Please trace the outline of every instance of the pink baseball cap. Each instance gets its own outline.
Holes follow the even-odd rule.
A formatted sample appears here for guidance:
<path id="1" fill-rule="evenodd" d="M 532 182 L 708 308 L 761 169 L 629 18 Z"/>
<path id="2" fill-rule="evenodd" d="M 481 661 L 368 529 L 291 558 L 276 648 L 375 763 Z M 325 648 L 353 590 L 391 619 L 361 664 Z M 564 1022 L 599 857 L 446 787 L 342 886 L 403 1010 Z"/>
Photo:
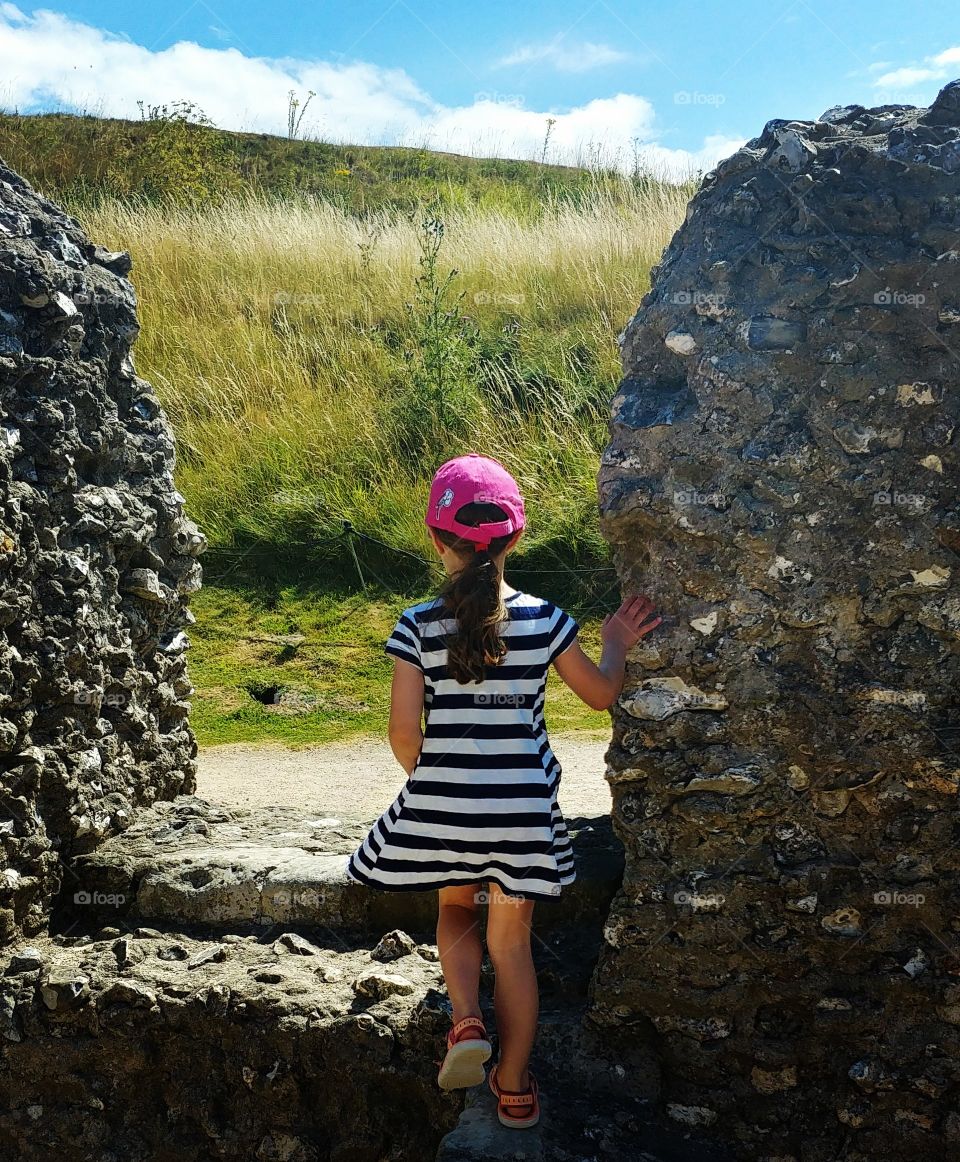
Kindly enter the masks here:
<path id="1" fill-rule="evenodd" d="M 437 471 L 432 481 L 425 523 L 430 527 L 447 530 L 472 541 L 476 550 L 489 548 L 491 538 L 509 534 L 525 527 L 524 503 L 515 479 L 498 460 L 475 452 L 447 460 Z M 468 503 L 495 503 L 510 515 L 505 520 L 485 522 L 478 525 L 468 525 L 456 520 L 455 513 Z"/>

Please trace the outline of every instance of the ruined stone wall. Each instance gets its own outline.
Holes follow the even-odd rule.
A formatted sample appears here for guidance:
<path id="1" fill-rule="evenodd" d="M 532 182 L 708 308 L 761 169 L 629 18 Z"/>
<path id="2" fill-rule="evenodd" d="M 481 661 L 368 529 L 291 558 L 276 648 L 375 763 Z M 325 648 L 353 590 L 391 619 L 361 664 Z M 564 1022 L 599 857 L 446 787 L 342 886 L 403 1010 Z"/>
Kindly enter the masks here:
<path id="1" fill-rule="evenodd" d="M 128 253 L 110 253 L 87 240 L 78 222 L 44 199 L 0 162 L 0 576 L 0 841 L 0 945 L 43 930 L 57 889 L 71 889 L 63 860 L 127 826 L 133 807 L 194 790 L 196 744 L 186 720 L 190 687 L 185 666 L 187 598 L 199 586 L 205 538 L 183 514 L 183 498 L 173 487 L 174 448 L 171 431 L 151 387 L 135 373 L 130 351 L 138 330 Z"/>
<path id="2" fill-rule="evenodd" d="M 602 521 L 625 589 L 648 593 L 666 621 L 632 656 L 608 755 L 615 827 L 626 848 L 625 882 L 612 907 L 592 988 L 591 1019 L 613 1042 L 639 1042 L 655 1053 L 662 1113 L 735 1143 L 743 1158 L 811 1162 L 942 1158 L 960 1151 L 960 894 L 958 890 L 960 618 L 957 424 L 960 417 L 960 82 L 952 83 L 928 110 L 902 106 L 832 108 L 815 122 L 776 121 L 708 175 L 652 278 L 652 288 L 621 338 L 625 377 L 612 405 L 610 439 L 598 478 Z"/>

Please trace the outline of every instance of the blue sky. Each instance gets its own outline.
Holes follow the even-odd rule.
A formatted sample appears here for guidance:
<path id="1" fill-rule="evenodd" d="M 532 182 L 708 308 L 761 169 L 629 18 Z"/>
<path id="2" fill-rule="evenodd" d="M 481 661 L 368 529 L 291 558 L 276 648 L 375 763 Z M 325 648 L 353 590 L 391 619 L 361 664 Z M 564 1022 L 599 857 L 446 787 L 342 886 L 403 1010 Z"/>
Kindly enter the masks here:
<path id="1" fill-rule="evenodd" d="M 224 128 L 286 134 L 288 90 L 316 93 L 303 115 L 300 134 L 356 143 L 418 144 L 476 154 L 535 158 L 541 151 L 549 117 L 553 119 L 547 156 L 554 161 L 596 160 L 628 166 L 636 153 L 661 173 L 711 167 L 775 117 L 812 119 L 833 104 L 929 103 L 945 82 L 960 77 L 960 7 L 955 0 L 925 0 L 908 9 L 901 0 L 735 0 L 707 3 L 661 0 L 513 0 L 354 0 L 350 3 L 177 0 L 156 4 L 80 0 L 43 7 L 0 2 L 0 105 L 22 111 L 75 108 L 138 119 L 138 99 L 153 105 L 188 99 Z"/>

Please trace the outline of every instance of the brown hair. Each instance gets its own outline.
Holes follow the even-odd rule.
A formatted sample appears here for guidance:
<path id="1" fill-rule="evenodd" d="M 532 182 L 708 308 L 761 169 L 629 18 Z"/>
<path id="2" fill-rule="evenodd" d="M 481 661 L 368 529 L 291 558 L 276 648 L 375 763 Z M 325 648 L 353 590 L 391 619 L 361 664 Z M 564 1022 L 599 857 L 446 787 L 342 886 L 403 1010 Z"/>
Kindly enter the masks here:
<path id="1" fill-rule="evenodd" d="M 459 554 L 468 554 L 465 566 L 455 575 L 448 578 L 441 588 L 440 595 L 448 615 L 456 619 L 457 631 L 446 636 L 449 673 L 460 684 L 485 679 L 485 665 L 500 665 L 507 652 L 507 646 L 500 635 L 500 624 L 508 615 L 501 597 L 501 577 L 493 557 L 501 552 L 516 533 L 511 533 L 491 538 L 489 549 L 474 550 L 472 541 L 447 530 L 433 529 L 439 540 Z M 509 515 L 498 504 L 472 502 L 460 507 L 454 515 L 458 521 L 471 526 L 505 520 Z"/>

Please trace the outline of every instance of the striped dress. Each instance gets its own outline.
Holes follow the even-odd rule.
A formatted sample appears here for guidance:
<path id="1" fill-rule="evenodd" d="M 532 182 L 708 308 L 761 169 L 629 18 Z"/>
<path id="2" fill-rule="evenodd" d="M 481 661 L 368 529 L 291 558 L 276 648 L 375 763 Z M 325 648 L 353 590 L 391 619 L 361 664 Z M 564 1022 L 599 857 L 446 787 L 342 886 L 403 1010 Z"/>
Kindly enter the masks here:
<path id="1" fill-rule="evenodd" d="M 487 666 L 484 681 L 460 684 L 448 674 L 445 635 L 456 630 L 456 620 L 446 614 L 440 597 L 408 607 L 400 616 L 384 647 L 386 653 L 415 664 L 424 674 L 424 739 L 416 766 L 392 804 L 378 818 L 363 841 L 346 859 L 346 879 L 383 890 L 428 890 L 480 881 L 494 883 L 506 894 L 523 898 L 556 898 L 576 877 L 573 852 L 557 799 L 562 767 L 550 748 L 544 718 L 545 687 L 550 663 L 572 644 L 580 627 L 575 619 L 554 603 L 520 591 L 503 599 L 508 615 L 500 630 L 509 651 L 499 666 Z"/>

